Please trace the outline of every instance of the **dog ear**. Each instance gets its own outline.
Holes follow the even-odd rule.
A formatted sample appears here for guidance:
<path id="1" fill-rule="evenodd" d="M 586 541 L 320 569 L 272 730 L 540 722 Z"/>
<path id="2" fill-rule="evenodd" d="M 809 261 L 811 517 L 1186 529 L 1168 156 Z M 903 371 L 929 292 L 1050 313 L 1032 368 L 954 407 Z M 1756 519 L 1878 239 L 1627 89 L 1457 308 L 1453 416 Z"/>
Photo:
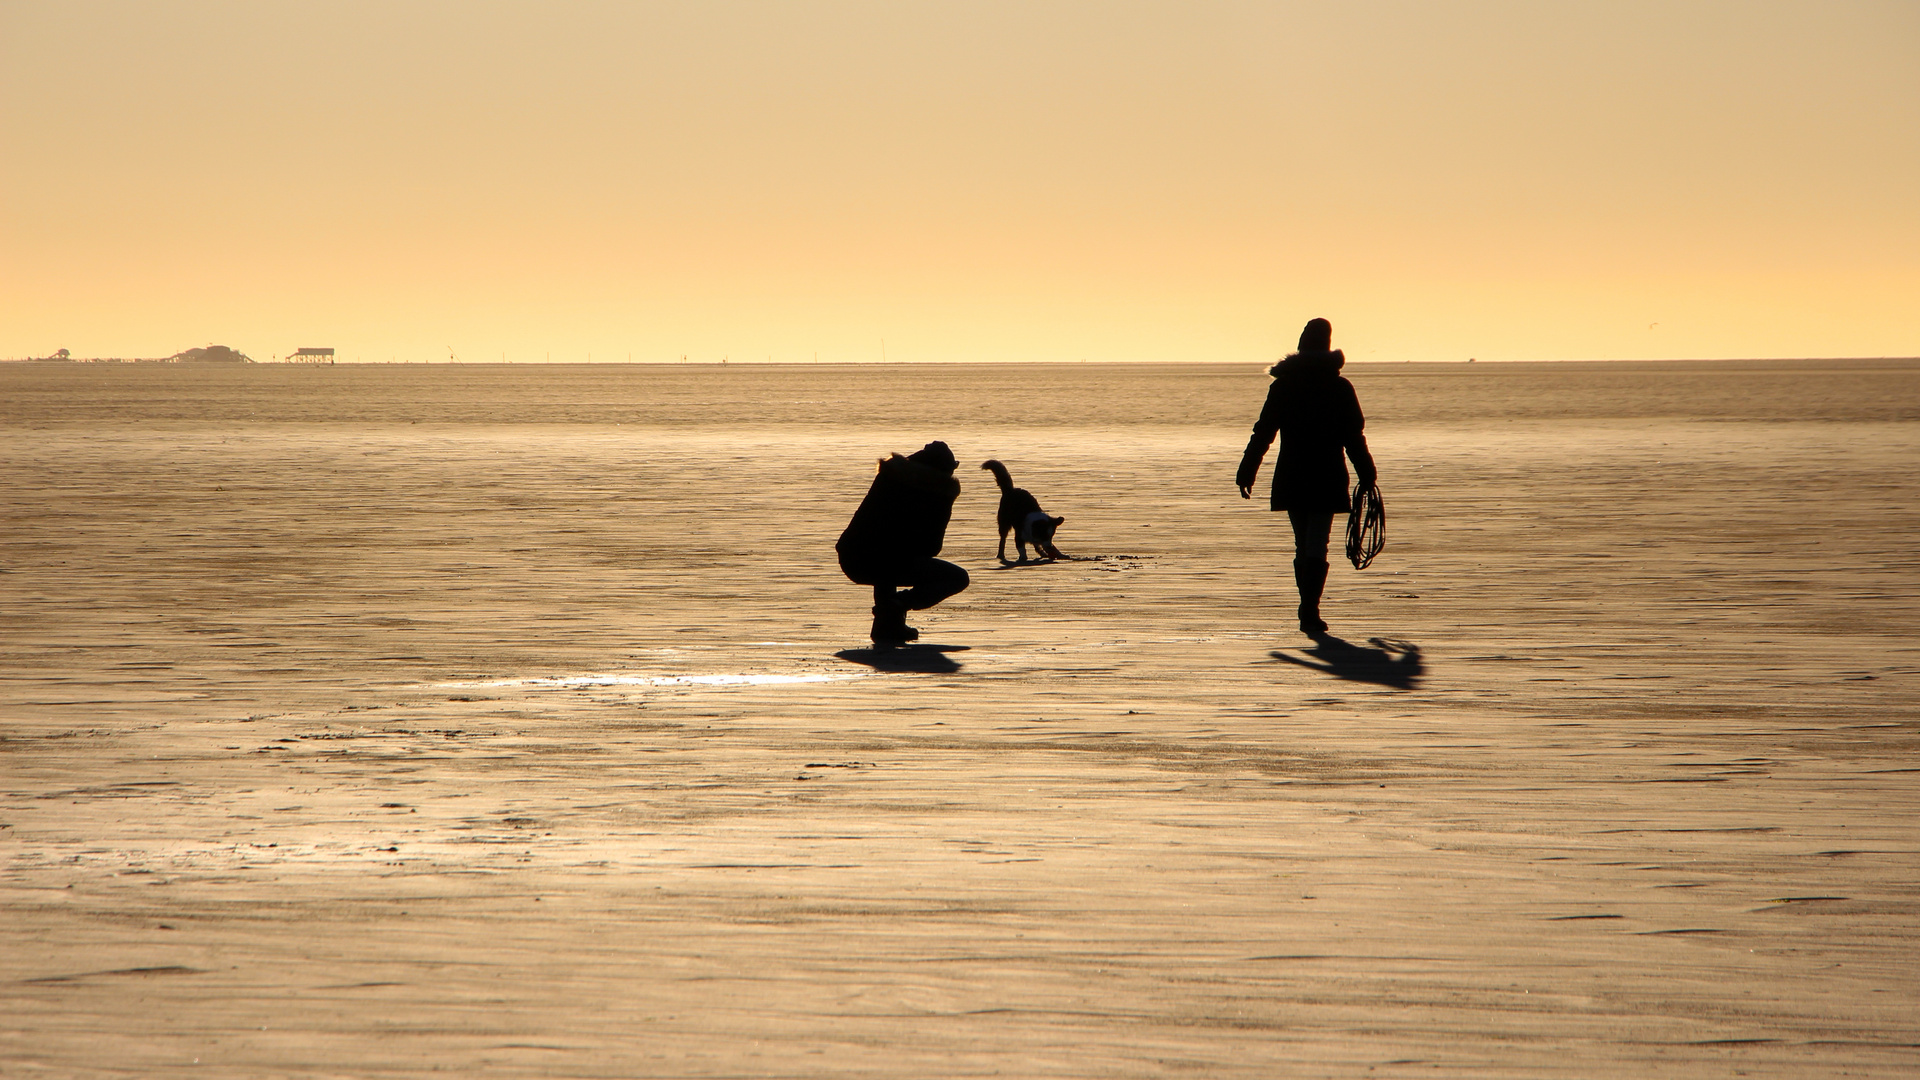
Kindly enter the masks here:
<path id="1" fill-rule="evenodd" d="M 1064 516 L 1051 517 L 1052 522 L 1056 527 L 1060 524 L 1064 523 Z"/>

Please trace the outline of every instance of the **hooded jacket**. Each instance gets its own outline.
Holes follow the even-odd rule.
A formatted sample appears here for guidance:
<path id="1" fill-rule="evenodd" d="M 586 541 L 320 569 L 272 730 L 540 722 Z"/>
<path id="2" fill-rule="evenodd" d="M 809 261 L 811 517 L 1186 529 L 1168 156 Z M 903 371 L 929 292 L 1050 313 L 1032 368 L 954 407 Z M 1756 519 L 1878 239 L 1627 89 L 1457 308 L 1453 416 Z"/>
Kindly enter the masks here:
<path id="1" fill-rule="evenodd" d="M 944 468 L 895 453 L 881 461 L 871 487 L 835 546 L 843 564 L 873 565 L 937 556 L 942 548 L 953 505 L 961 489 L 950 468 Z"/>
<path id="2" fill-rule="evenodd" d="M 1277 434 L 1281 443 L 1275 465 L 1270 498 L 1270 509 L 1340 514 L 1350 511 L 1346 458 L 1351 457 L 1363 488 L 1376 482 L 1376 470 L 1364 436 L 1364 418 L 1351 383 L 1339 374 L 1345 358 L 1340 350 L 1294 353 L 1270 368 L 1273 381 L 1237 472 L 1237 483 L 1245 488 L 1254 484 L 1261 461 Z"/>

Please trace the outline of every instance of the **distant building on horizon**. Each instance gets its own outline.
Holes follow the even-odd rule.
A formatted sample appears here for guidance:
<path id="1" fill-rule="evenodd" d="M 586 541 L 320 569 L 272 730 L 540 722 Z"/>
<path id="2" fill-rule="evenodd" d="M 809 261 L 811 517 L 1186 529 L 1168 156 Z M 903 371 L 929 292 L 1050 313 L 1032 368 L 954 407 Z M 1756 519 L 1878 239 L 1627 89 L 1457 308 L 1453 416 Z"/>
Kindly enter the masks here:
<path id="1" fill-rule="evenodd" d="M 228 364 L 232 363 L 247 364 L 256 362 L 245 354 L 224 345 L 211 345 L 204 347 L 188 349 L 169 357 L 166 362 L 173 363 L 217 363 Z"/>

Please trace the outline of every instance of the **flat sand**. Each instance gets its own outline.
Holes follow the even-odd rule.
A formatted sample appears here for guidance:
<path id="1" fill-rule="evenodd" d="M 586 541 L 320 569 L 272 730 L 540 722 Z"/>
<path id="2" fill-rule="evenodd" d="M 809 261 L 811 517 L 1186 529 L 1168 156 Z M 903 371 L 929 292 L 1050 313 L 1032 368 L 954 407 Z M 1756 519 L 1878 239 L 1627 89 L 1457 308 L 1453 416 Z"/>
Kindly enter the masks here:
<path id="1" fill-rule="evenodd" d="M 9 1076 L 1096 1077 L 1229 1076 L 1914 1076 L 1920 1053 L 1920 362 L 1353 366 L 1389 508 L 1387 551 L 1366 572 L 1335 565 L 1324 647 L 1296 633 L 1285 519 L 1233 493 L 1232 470 L 1267 381 L 1257 367 L 604 368 L 0 366 L 0 1073 Z M 949 440 L 965 484 L 945 553 L 973 573 L 973 588 L 920 619 L 920 648 L 869 649 L 864 592 L 839 576 L 830 549 L 882 453 Z M 1058 515 L 1070 562 L 1000 568 L 993 558 L 991 455 Z"/>

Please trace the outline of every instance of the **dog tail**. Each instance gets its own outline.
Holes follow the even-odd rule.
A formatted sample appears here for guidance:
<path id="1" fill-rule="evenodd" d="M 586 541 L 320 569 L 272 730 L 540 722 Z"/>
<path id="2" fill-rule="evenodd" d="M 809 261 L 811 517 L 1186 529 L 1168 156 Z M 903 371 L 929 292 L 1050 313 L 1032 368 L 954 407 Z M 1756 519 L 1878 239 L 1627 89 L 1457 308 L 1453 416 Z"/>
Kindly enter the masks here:
<path id="1" fill-rule="evenodd" d="M 981 468 L 992 472 L 1001 490 L 1011 490 L 1013 486 L 1009 472 L 1003 464 L 996 459 L 989 459 L 982 464 Z"/>

